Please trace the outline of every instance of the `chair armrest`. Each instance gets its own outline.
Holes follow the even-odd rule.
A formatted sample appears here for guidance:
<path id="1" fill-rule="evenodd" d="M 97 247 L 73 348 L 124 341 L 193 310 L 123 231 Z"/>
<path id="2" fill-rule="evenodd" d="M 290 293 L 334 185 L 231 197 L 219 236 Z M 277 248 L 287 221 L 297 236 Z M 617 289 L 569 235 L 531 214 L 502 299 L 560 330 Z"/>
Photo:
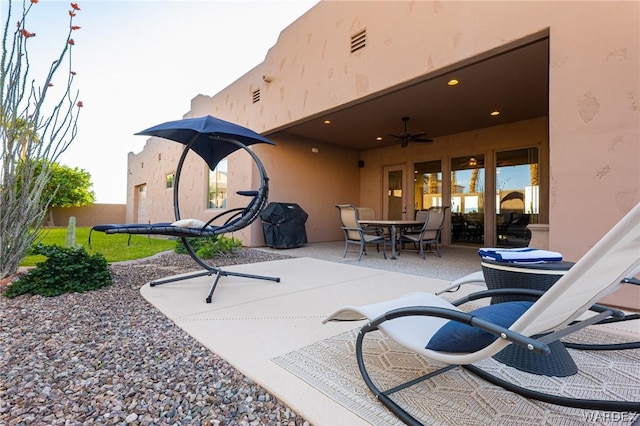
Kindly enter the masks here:
<path id="1" fill-rule="evenodd" d="M 476 300 L 496 296 L 526 296 L 539 297 L 543 295 L 546 291 L 532 289 L 510 288 L 503 288 L 501 289 L 485 290 L 473 293 L 451 302 L 455 306 L 459 306 L 465 303 Z"/>
<path id="2" fill-rule="evenodd" d="M 640 279 L 635 278 L 631 277 L 627 277 L 622 280 L 623 283 L 626 283 L 634 285 L 640 285 Z"/>
<path id="3" fill-rule="evenodd" d="M 370 227 L 366 227 L 363 229 L 365 233 L 374 234 L 378 236 L 381 236 L 386 235 L 385 230 L 385 229 L 380 227 L 368 226 Z"/>
<path id="4" fill-rule="evenodd" d="M 362 229 L 357 227 L 346 227 L 344 226 L 340 228 L 344 230 L 345 231 L 349 231 L 362 232 Z"/>
<path id="5" fill-rule="evenodd" d="M 411 316 L 425 316 L 442 318 L 462 323 L 484 331 L 523 347 L 538 354 L 547 355 L 551 351 L 548 345 L 537 340 L 510 330 L 506 328 L 476 317 L 468 313 L 439 307 L 415 306 L 396 309 L 387 312 L 363 326 L 361 333 L 370 331 L 377 328 L 383 322 L 399 318 Z"/>
<path id="6" fill-rule="evenodd" d="M 473 283 L 485 283 L 484 273 L 481 271 L 477 271 L 467 275 L 455 280 L 451 282 L 449 286 L 436 292 L 435 294 L 438 295 L 442 294 L 446 292 L 454 292 L 458 290 L 462 285 Z"/>

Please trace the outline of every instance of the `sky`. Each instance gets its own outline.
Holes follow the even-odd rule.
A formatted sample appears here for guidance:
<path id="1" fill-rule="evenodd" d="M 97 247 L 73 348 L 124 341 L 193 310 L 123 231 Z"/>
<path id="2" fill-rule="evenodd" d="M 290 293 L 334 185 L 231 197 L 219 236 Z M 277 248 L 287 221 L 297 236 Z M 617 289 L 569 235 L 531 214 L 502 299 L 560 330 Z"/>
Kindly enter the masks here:
<path id="1" fill-rule="evenodd" d="M 79 99 L 84 105 L 80 112 L 78 135 L 59 161 L 63 165 L 83 169 L 90 173 L 97 203 L 126 203 L 127 153 L 142 151 L 147 138 L 133 134 L 162 122 L 180 119 L 190 110 L 190 100 L 199 94 L 212 96 L 224 89 L 263 61 L 269 49 L 276 44 L 280 32 L 314 6 L 319 0 L 153 0 L 74 0 L 80 8 L 72 24 L 82 27 L 73 33 L 72 68 L 76 74 L 73 89 L 79 91 Z M 43 80 L 50 64 L 60 54 L 69 26 L 70 1 L 39 0 L 30 13 L 25 27 L 37 36 L 29 39 L 29 52 L 35 79 Z M 4 26 L 6 20 L 6 0 L 0 0 L 0 17 Z M 17 22 L 22 1 L 15 1 L 12 22 Z"/>

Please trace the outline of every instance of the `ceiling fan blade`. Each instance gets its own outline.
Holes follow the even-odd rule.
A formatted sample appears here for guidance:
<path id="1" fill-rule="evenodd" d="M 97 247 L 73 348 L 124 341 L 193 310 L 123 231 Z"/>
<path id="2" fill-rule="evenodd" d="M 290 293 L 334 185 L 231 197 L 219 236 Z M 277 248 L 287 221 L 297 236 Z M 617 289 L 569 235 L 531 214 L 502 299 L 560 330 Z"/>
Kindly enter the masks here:
<path id="1" fill-rule="evenodd" d="M 413 138 L 412 141 L 417 142 L 433 142 L 433 139 L 427 138 Z"/>
<path id="2" fill-rule="evenodd" d="M 417 138 L 418 138 L 425 135 L 427 133 L 423 132 L 419 132 L 417 133 L 411 134 L 410 137 L 414 139 Z"/>

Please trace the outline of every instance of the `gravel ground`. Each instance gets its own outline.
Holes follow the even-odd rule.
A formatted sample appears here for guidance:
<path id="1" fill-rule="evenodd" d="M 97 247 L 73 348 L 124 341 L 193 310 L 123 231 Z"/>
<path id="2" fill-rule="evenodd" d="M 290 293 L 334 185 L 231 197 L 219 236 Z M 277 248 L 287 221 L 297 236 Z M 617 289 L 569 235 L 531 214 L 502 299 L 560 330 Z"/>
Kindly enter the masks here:
<path id="1" fill-rule="evenodd" d="M 0 296 L 0 425 L 127 425 L 309 425 L 309 423 L 183 331 L 141 297 L 138 289 L 148 281 L 169 275 L 202 269 L 188 256 L 171 253 L 164 253 L 153 258 L 140 261 L 111 265 L 114 285 L 93 292 L 69 294 L 56 297 L 25 296 L 9 299 Z M 283 259 L 289 256 L 244 248 L 238 255 L 215 259 L 219 266 Z"/>

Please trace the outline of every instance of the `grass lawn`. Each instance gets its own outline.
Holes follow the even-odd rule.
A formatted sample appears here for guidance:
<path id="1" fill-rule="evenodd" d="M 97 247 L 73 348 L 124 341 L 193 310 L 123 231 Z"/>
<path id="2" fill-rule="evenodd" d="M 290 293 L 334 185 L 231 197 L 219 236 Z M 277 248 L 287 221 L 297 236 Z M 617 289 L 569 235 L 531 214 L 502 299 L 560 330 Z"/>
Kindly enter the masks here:
<path id="1" fill-rule="evenodd" d="M 108 235 L 102 232 L 91 232 L 91 248 L 88 243 L 90 227 L 76 227 L 76 244 L 81 245 L 91 254 L 98 253 L 103 254 L 109 263 L 120 261 L 137 259 L 147 257 L 165 251 L 175 249 L 177 241 L 165 238 L 149 237 L 141 235 L 132 235 L 128 244 L 129 234 L 118 234 Z M 66 227 L 62 228 L 43 228 L 41 242 L 46 245 L 54 245 L 65 246 L 66 232 Z M 29 255 L 24 258 L 20 266 L 34 266 L 38 263 L 44 261 L 45 257 L 41 255 Z"/>

